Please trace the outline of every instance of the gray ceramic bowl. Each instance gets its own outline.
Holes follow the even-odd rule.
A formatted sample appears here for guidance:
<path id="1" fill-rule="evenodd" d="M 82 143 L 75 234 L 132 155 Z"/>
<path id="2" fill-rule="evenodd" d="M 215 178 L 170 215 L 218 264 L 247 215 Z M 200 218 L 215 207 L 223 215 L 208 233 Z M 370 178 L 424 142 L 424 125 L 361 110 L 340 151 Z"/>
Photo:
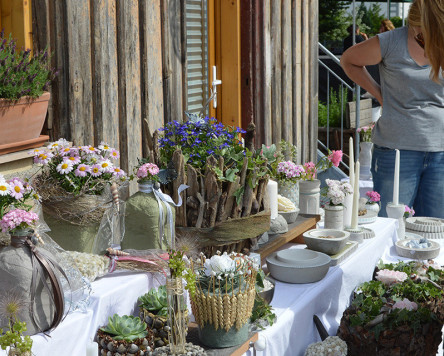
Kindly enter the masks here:
<path id="1" fill-rule="evenodd" d="M 268 269 L 273 278 L 288 283 L 311 283 L 319 281 L 327 274 L 331 259 L 328 255 L 319 252 L 303 249 L 289 249 L 271 253 L 266 259 Z"/>
<path id="2" fill-rule="evenodd" d="M 402 240 L 396 241 L 395 245 L 396 251 L 399 256 L 413 259 L 424 260 L 432 259 L 438 256 L 440 252 L 440 245 L 434 241 L 428 240 L 431 246 L 427 248 L 410 248 L 405 245 L 413 238 L 408 238 Z M 411 235 L 419 236 L 415 234 L 411 234 Z M 420 235 L 418 239 L 422 238 Z"/>
<path id="3" fill-rule="evenodd" d="M 304 233 L 303 236 L 305 242 L 308 248 L 311 250 L 322 252 L 330 255 L 334 255 L 338 253 L 345 248 L 346 243 L 349 239 L 350 233 L 346 231 L 331 229 L 313 229 Z M 325 238 L 325 236 L 335 236 L 332 238 Z"/>
<path id="4" fill-rule="evenodd" d="M 272 300 L 274 295 L 275 285 L 276 281 L 272 278 L 268 276 L 266 276 L 265 279 L 269 281 L 269 282 L 273 284 L 273 287 L 270 289 L 264 291 L 258 292 L 258 295 L 264 299 L 267 303 L 268 304 L 270 304 Z"/>
<path id="5" fill-rule="evenodd" d="M 283 216 L 289 225 L 295 222 L 298 216 L 300 209 L 298 208 L 295 209 L 297 210 L 287 212 L 281 211 L 279 211 L 279 214 Z"/>

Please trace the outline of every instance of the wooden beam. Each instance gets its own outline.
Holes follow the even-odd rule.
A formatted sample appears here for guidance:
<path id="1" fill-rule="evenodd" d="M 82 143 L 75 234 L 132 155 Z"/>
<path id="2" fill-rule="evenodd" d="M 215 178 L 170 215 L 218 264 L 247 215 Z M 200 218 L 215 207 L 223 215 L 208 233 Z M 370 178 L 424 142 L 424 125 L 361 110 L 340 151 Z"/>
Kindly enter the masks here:
<path id="1" fill-rule="evenodd" d="M 309 124 L 310 103 L 309 98 L 310 93 L 309 88 L 310 81 L 309 80 L 310 66 L 309 31 L 302 31 L 301 40 L 301 51 L 302 55 L 301 59 L 302 65 L 302 75 L 301 79 L 302 87 L 301 97 L 302 103 L 302 115 L 301 120 L 302 134 L 301 161 L 305 162 L 310 160 Z M 312 0 L 302 0 L 301 15 L 301 28 L 308 29 L 309 27 L 309 2 Z"/>
<path id="2" fill-rule="evenodd" d="M 282 23 L 281 32 L 282 33 L 281 40 L 282 47 L 281 56 L 282 69 L 281 76 L 281 83 L 282 107 L 281 111 L 282 115 L 281 122 L 283 128 L 281 138 L 293 144 L 293 132 L 292 128 L 293 124 L 292 116 L 293 112 L 292 109 L 293 105 L 292 90 L 292 39 L 291 6 L 291 0 L 282 0 L 281 19 L 281 25 Z"/>
<path id="3" fill-rule="evenodd" d="M 272 125 L 272 137 L 273 143 L 278 143 L 282 137 L 282 90 L 281 83 L 282 79 L 281 75 L 282 71 L 282 64 L 281 60 L 282 56 L 281 35 L 282 30 L 281 27 L 281 1 L 272 1 L 271 2 L 270 24 L 271 46 L 271 107 L 272 113 L 271 117 Z"/>
<path id="4" fill-rule="evenodd" d="M 302 162 L 301 158 L 302 146 L 302 128 L 301 124 L 302 120 L 302 65 L 301 60 L 302 48 L 301 44 L 302 40 L 301 32 L 301 6 L 302 4 L 300 0 L 292 0 L 292 45 L 293 79 L 292 77 L 293 85 L 293 123 L 292 127 L 293 131 L 293 141 L 296 142 L 298 150 L 298 163 Z"/>
<path id="5" fill-rule="evenodd" d="M 242 100 L 241 111 L 241 125 L 243 128 L 247 128 L 248 124 L 253 121 L 254 122 L 254 111 L 253 103 L 254 93 L 253 52 L 253 3 L 249 1 L 241 1 L 240 5 L 241 27 L 240 31 L 241 39 L 241 96 Z"/>
<path id="6" fill-rule="evenodd" d="M 309 140 L 310 144 L 309 149 L 309 158 L 311 161 L 315 161 L 317 157 L 318 120 L 318 45 L 318 0 L 311 0 L 309 4 L 309 14 L 310 12 L 308 31 L 309 35 L 310 61 L 309 96 L 310 100 L 309 125 Z"/>
<path id="7" fill-rule="evenodd" d="M 263 52 L 264 70 L 262 79 L 263 93 L 263 103 L 264 111 L 263 117 L 264 143 L 270 146 L 273 142 L 272 111 L 272 65 L 271 32 L 271 6 L 270 2 L 275 0 L 265 0 L 263 7 L 263 26 L 264 30 L 263 37 Z"/>

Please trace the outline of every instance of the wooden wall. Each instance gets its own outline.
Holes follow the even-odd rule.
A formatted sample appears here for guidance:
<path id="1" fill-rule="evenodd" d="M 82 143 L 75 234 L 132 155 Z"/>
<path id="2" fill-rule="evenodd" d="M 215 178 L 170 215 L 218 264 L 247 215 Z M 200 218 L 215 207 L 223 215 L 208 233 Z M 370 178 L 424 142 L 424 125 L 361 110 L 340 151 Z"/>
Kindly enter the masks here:
<path id="1" fill-rule="evenodd" d="M 52 101 L 47 122 L 47 131 L 53 139 L 64 137 L 76 144 L 98 144 L 104 140 L 121 151 L 121 166 L 128 171 L 144 153 L 145 141 L 144 118 L 148 123 L 149 130 L 153 131 L 172 119 L 182 121 L 186 95 L 184 88 L 186 74 L 184 2 L 176 0 L 32 0 L 33 40 L 35 49 L 48 47 L 53 54 L 52 65 L 60 70 L 59 75 L 52 87 Z M 256 146 L 277 142 L 282 138 L 297 144 L 301 162 L 315 159 L 317 134 L 317 26 L 318 0 L 252 0 L 251 3 L 242 1 L 241 35 L 242 63 L 242 106 L 243 126 L 253 119 L 257 127 Z M 244 22 L 246 14 L 251 17 Z"/>
<path id="2" fill-rule="evenodd" d="M 300 162 L 316 159 L 317 137 L 318 75 L 317 61 L 318 49 L 318 0 L 254 0 L 248 4 L 243 4 L 242 21 L 250 28 L 253 35 L 242 36 L 242 48 L 252 48 L 253 58 L 243 55 L 242 71 L 243 83 L 243 101 L 242 105 L 243 122 L 253 119 L 257 127 L 256 142 L 267 144 L 276 143 L 284 139 L 297 145 Z M 253 83 L 246 88 L 245 82 Z"/>

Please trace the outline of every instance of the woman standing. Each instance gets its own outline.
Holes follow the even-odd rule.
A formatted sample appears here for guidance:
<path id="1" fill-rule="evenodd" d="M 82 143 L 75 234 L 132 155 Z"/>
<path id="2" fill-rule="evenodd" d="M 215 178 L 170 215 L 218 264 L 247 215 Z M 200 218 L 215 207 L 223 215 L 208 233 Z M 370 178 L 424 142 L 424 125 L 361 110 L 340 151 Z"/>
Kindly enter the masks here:
<path id="1" fill-rule="evenodd" d="M 400 184 L 399 201 L 413 208 L 418 216 L 431 216 L 444 218 L 444 90 L 442 73 L 444 68 L 444 0 L 415 0 L 411 7 L 408 18 L 408 26 L 382 33 L 347 50 L 341 58 L 341 65 L 348 76 L 354 81 L 372 94 L 383 107 L 382 115 L 376 124 L 372 138 L 374 145 L 372 161 L 372 172 L 375 190 L 380 193 L 382 205 L 380 215 L 386 217 L 386 205 L 392 198 L 395 154 L 394 149 L 400 149 Z M 378 64 L 381 78 L 381 85 L 377 84 L 368 73 L 364 66 Z"/>

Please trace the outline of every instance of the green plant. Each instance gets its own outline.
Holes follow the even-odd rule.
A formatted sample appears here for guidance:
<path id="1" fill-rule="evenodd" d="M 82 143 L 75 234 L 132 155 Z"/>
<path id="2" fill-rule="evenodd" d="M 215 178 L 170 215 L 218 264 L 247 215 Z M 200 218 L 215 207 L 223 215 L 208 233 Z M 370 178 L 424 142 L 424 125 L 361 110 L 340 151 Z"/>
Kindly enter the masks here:
<path id="1" fill-rule="evenodd" d="M 188 259 L 184 257 L 184 252 L 179 250 L 171 250 L 169 253 L 169 260 L 168 264 L 170 272 L 172 278 L 183 278 L 187 283 L 185 287 L 189 292 L 191 297 L 194 295 L 196 288 L 196 276 L 193 270 L 192 266 L 187 266 Z"/>
<path id="2" fill-rule="evenodd" d="M 273 308 L 262 298 L 257 295 L 256 295 L 253 308 L 251 317 L 250 318 L 250 322 L 253 323 L 258 320 L 262 319 L 267 321 L 270 326 L 273 325 L 274 321 L 276 320 L 276 316 L 273 312 Z M 260 329 L 264 329 L 264 327 L 263 327 L 259 324 Z"/>
<path id="3" fill-rule="evenodd" d="M 113 339 L 118 341 L 123 340 L 129 342 L 131 342 L 137 339 L 146 337 L 148 333 L 147 330 L 147 324 L 143 322 L 138 317 L 123 315 L 125 316 L 120 316 L 116 314 L 112 315 L 114 316 L 108 318 L 108 325 L 100 330 L 104 332 L 111 335 Z"/>
<path id="4" fill-rule="evenodd" d="M 140 302 L 139 306 L 147 310 L 151 311 L 154 315 L 167 316 L 168 314 L 168 309 L 167 296 L 166 285 L 161 285 L 157 289 L 153 288 L 147 293 L 138 298 L 139 303 Z"/>
<path id="5" fill-rule="evenodd" d="M 0 98 L 16 100 L 24 96 L 30 96 L 35 98 L 41 96 L 43 92 L 48 90 L 51 80 L 53 80 L 57 74 L 49 65 L 50 57 L 46 49 L 32 56 L 30 49 L 23 49 L 18 53 L 16 41 L 10 34 L 9 38 L 5 38 L 4 31 L 0 31 Z"/>
<path id="6" fill-rule="evenodd" d="M 330 88 L 330 92 L 329 111 L 326 103 L 318 102 L 318 124 L 321 128 L 327 126 L 328 121 L 330 127 L 339 127 L 341 124 L 341 100 L 342 102 L 342 110 L 344 120 L 345 118 L 345 113 L 347 98 L 347 88 L 342 88 L 342 95 L 338 92 L 332 88 Z"/>
<path id="7" fill-rule="evenodd" d="M 396 28 L 402 27 L 403 25 L 403 21 L 401 17 L 397 16 L 393 17 L 390 18 L 390 19 L 395 27 Z"/>

